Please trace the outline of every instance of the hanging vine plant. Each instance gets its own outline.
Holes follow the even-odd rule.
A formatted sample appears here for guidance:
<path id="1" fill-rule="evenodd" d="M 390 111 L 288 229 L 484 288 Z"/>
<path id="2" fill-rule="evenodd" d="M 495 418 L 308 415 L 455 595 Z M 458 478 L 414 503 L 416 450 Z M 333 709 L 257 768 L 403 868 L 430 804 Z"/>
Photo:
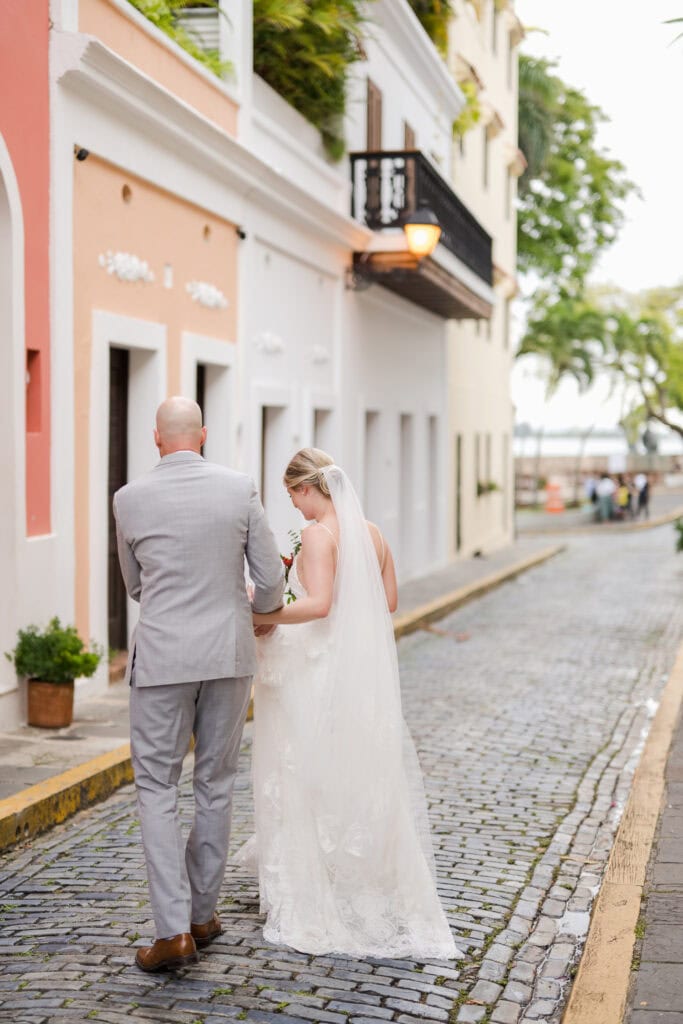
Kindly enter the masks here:
<path id="1" fill-rule="evenodd" d="M 325 148 L 332 159 L 339 160 L 345 151 L 343 128 L 349 70 L 354 63 L 363 57 L 361 38 L 364 3 L 360 0 L 253 0 L 254 71 L 308 120 L 320 130 Z"/>
<path id="2" fill-rule="evenodd" d="M 481 117 L 481 107 L 479 99 L 477 85 L 471 80 L 466 80 L 459 83 L 460 88 L 464 95 L 466 101 L 458 116 L 453 123 L 453 134 L 454 138 L 461 138 L 478 123 Z"/>
<path id="3" fill-rule="evenodd" d="M 448 31 L 449 22 L 454 15 L 453 0 L 407 0 L 430 38 L 443 57 L 447 55 Z"/>

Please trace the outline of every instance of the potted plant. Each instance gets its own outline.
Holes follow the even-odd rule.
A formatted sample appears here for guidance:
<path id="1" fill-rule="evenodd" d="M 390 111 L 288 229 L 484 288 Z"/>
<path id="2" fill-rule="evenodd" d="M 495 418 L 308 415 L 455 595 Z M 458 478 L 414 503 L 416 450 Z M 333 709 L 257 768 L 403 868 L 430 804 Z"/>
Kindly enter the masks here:
<path id="1" fill-rule="evenodd" d="M 44 631 L 33 625 L 18 631 L 18 641 L 13 651 L 6 653 L 6 657 L 13 663 L 18 674 L 28 679 L 28 725 L 48 728 L 60 728 L 71 724 L 73 715 L 74 680 L 81 677 L 90 677 L 95 673 L 102 656 L 101 650 L 93 643 L 88 650 L 74 626 L 62 626 L 59 619 L 55 616 Z"/>

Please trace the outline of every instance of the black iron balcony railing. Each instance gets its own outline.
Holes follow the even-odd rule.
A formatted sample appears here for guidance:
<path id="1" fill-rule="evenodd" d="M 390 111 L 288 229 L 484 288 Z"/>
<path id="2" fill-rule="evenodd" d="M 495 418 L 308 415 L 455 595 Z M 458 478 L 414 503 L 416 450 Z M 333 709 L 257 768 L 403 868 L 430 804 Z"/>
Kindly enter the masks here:
<path id="1" fill-rule="evenodd" d="M 402 227 L 408 217 L 418 209 L 429 208 L 434 212 L 442 229 L 440 242 L 490 286 L 493 279 L 491 238 L 434 167 L 419 150 L 358 152 L 350 154 L 352 182 L 352 216 L 373 230 L 394 227 Z"/>

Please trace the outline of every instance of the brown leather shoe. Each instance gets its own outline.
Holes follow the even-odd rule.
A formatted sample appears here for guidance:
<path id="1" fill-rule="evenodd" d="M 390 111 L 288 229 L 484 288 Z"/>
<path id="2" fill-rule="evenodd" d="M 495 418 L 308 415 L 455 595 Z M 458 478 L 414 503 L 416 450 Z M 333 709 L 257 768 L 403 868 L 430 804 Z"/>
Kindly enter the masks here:
<path id="1" fill-rule="evenodd" d="M 204 924 L 191 924 L 191 933 L 198 949 L 204 948 L 212 943 L 217 937 L 223 933 L 223 929 L 218 914 L 214 913 L 211 919 Z"/>
<path id="2" fill-rule="evenodd" d="M 197 963 L 199 958 L 193 936 L 189 933 L 183 933 L 164 939 L 157 939 L 152 946 L 139 948 L 135 958 L 136 965 L 142 970 L 151 973 L 175 969 Z"/>

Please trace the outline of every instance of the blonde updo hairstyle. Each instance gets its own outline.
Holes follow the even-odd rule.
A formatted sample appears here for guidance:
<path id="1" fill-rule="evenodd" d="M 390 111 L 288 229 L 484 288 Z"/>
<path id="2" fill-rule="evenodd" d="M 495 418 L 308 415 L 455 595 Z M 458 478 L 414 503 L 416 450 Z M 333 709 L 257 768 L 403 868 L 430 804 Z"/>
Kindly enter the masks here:
<path id="1" fill-rule="evenodd" d="M 302 486 L 316 487 L 325 497 L 330 497 L 330 493 L 325 476 L 322 470 L 326 467 L 334 464 L 332 457 L 321 449 L 309 447 L 300 450 L 292 458 L 285 471 L 283 481 L 286 487 L 296 489 Z"/>

